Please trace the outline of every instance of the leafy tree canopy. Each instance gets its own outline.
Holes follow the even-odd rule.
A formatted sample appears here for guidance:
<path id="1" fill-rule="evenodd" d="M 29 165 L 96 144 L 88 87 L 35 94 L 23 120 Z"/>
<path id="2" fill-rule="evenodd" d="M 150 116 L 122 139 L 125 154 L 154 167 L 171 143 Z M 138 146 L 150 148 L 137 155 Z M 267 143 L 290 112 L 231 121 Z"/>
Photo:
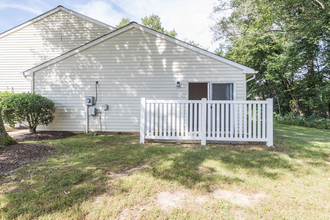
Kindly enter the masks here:
<path id="1" fill-rule="evenodd" d="M 218 53 L 223 55 L 226 50 L 226 57 L 258 70 L 257 79 L 249 84 L 249 97 L 253 99 L 257 97 L 263 99 L 273 96 L 277 102 L 277 111 L 284 113 L 293 112 L 303 115 L 309 115 L 329 116 L 330 106 L 330 87 L 329 83 L 330 75 L 329 70 L 330 56 L 330 22 L 330 2 L 323 0 L 279 0 L 275 1 L 267 0 L 220 0 L 218 6 L 214 8 L 213 15 L 217 22 L 212 28 L 216 40 L 225 40 L 231 42 L 226 45 L 220 45 Z"/>

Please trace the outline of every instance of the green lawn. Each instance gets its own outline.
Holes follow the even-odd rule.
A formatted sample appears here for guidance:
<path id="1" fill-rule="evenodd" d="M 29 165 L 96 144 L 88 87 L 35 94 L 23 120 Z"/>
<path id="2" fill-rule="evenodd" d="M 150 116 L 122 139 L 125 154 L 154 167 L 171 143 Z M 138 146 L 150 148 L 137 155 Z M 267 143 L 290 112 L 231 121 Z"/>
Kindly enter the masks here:
<path id="1" fill-rule="evenodd" d="M 41 163 L 33 163 L 8 177 L 0 179 L 0 214 L 3 219 L 330 219 L 330 131 L 276 124 L 274 130 L 275 149 L 260 144 L 248 145 L 228 145 L 210 144 L 203 147 L 197 144 L 168 144 L 148 143 L 141 146 L 138 135 L 118 135 L 114 134 L 91 136 L 82 134 L 66 139 L 43 142 L 57 148 L 57 154 Z"/>

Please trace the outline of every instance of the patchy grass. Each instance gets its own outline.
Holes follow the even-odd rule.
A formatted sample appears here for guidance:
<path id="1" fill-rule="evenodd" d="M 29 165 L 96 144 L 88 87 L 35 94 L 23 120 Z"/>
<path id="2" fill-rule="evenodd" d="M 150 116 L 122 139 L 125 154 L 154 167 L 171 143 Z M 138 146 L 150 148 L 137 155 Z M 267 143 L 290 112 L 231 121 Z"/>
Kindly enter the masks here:
<path id="1" fill-rule="evenodd" d="M 330 131 L 276 124 L 274 132 L 275 148 L 268 148 L 263 145 L 227 145 L 211 144 L 204 147 L 197 144 L 184 144 L 180 145 L 159 143 L 138 144 L 138 135 L 119 135 L 113 134 L 93 136 L 79 135 L 65 139 L 44 142 L 56 148 L 57 154 L 43 163 L 34 163 L 1 180 L 0 197 L 0 215 L 4 219 L 206 219 L 328 219 L 330 211 Z"/>

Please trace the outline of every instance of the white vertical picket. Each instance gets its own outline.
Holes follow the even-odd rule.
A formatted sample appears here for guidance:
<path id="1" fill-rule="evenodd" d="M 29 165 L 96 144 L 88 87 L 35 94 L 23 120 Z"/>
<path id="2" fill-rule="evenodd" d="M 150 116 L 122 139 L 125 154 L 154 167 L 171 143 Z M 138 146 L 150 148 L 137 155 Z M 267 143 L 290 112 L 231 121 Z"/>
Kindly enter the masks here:
<path id="1" fill-rule="evenodd" d="M 240 112 L 239 116 L 240 126 L 240 138 L 243 138 L 244 130 L 243 125 L 244 127 L 243 120 L 243 114 L 244 116 L 243 111 L 243 104 L 240 104 L 239 112 Z"/>
<path id="2" fill-rule="evenodd" d="M 196 137 L 197 133 L 197 103 L 194 103 L 194 137 Z"/>
<path id="3" fill-rule="evenodd" d="M 207 106 L 207 100 L 208 99 L 204 98 L 202 100 L 202 124 L 201 128 L 202 126 L 201 134 L 202 132 L 201 137 L 201 145 L 206 145 L 206 124 L 207 116 L 206 118 Z"/>
<path id="4" fill-rule="evenodd" d="M 192 126 L 193 122 L 192 124 L 193 116 L 193 104 L 191 103 L 189 103 L 189 108 L 190 112 L 189 119 L 189 134 L 191 138 L 192 136 Z"/>
<path id="5" fill-rule="evenodd" d="M 181 117 L 180 124 L 181 122 L 180 136 L 183 137 L 184 135 L 184 105 L 182 102 L 180 106 L 181 110 L 181 115 L 180 119 Z"/>
<path id="6" fill-rule="evenodd" d="M 249 117 L 248 121 L 249 127 L 248 131 L 249 135 L 249 138 L 252 138 L 252 129 L 251 131 L 252 123 L 252 119 L 251 121 L 252 117 L 252 106 L 250 102 L 249 107 Z"/>
<path id="7" fill-rule="evenodd" d="M 233 138 L 234 130 L 234 121 L 233 119 L 234 117 L 233 113 L 234 115 L 233 111 L 234 113 L 234 106 L 233 104 L 229 104 L 230 106 L 230 138 Z"/>
<path id="8" fill-rule="evenodd" d="M 220 104 L 218 103 L 216 104 L 217 108 L 217 112 L 216 117 L 217 121 L 216 119 L 217 123 L 217 136 L 219 139 L 220 135 Z"/>
<path id="9" fill-rule="evenodd" d="M 151 117 L 150 136 L 154 136 L 154 103 L 152 103 L 150 107 L 151 109 L 150 113 Z"/>
<path id="10" fill-rule="evenodd" d="M 146 124 L 145 124 L 146 108 L 146 100 L 145 98 L 141 98 L 140 120 L 140 143 L 145 143 L 145 130 Z"/>
<path id="11" fill-rule="evenodd" d="M 246 111 L 247 107 L 247 104 L 243 104 L 244 108 L 243 106 L 244 110 L 243 108 L 243 118 L 244 128 L 244 132 L 242 138 L 247 138 L 247 117 L 246 119 L 247 113 L 247 109 Z"/>
<path id="12" fill-rule="evenodd" d="M 233 116 L 234 120 L 234 137 L 237 138 L 238 138 L 239 131 L 238 122 L 239 124 L 238 115 L 238 106 L 237 104 L 233 104 L 234 106 L 234 116 L 233 114 L 234 118 Z"/>
<path id="13" fill-rule="evenodd" d="M 168 125 L 167 127 L 168 123 L 168 104 L 166 103 L 164 103 L 164 136 L 167 137 L 168 137 L 168 131 L 167 133 L 168 129 Z"/>
<path id="14" fill-rule="evenodd" d="M 150 105 L 151 104 L 147 103 L 147 115 L 146 119 L 147 123 L 146 132 L 147 136 L 150 136 Z"/>
<path id="15" fill-rule="evenodd" d="M 208 108 L 208 112 L 207 116 L 208 120 L 207 118 L 208 121 L 208 124 L 207 137 L 211 137 L 211 104 L 209 103 L 207 104 Z"/>
<path id="16" fill-rule="evenodd" d="M 163 122 L 162 124 L 163 120 L 163 105 L 161 102 L 159 105 L 159 116 L 160 114 L 159 123 L 159 136 L 161 137 L 166 135 L 163 135 Z"/>
<path id="17" fill-rule="evenodd" d="M 265 133 L 266 134 L 265 120 L 266 122 L 265 118 L 265 114 L 266 110 L 265 105 L 264 103 L 262 106 L 262 138 L 265 139 L 266 137 Z"/>
<path id="18" fill-rule="evenodd" d="M 201 137 L 202 127 L 202 121 L 201 123 L 202 117 L 202 104 L 200 103 L 197 105 L 199 106 L 199 110 L 198 123 L 198 137 Z"/>
<path id="19" fill-rule="evenodd" d="M 226 116 L 226 138 L 230 137 L 229 136 L 229 120 L 230 116 L 229 111 L 229 105 L 230 104 L 226 103 L 226 112 L 225 110 Z"/>
<path id="20" fill-rule="evenodd" d="M 258 138 L 261 138 L 261 104 L 258 104 Z"/>
<path id="21" fill-rule="evenodd" d="M 188 108 L 189 104 L 187 102 L 185 105 L 185 137 L 186 137 L 190 136 L 188 134 L 188 124 L 189 126 L 188 119 L 189 119 L 188 116 L 189 115 L 188 112 Z"/>
<path id="22" fill-rule="evenodd" d="M 224 138 L 224 123 L 225 125 L 224 118 L 225 113 L 224 110 L 224 105 L 226 104 L 222 103 L 220 104 L 221 106 L 221 138 Z"/>
<path id="23" fill-rule="evenodd" d="M 155 103 L 155 136 L 158 137 L 159 136 L 158 131 L 158 125 L 159 127 L 158 122 L 159 117 L 158 112 L 158 108 L 159 104 L 157 103 Z"/>
<path id="24" fill-rule="evenodd" d="M 269 99 L 265 100 L 267 101 L 267 140 L 266 145 L 270 147 L 271 146 L 273 146 L 273 99 Z"/>
<path id="25" fill-rule="evenodd" d="M 215 114 L 216 108 L 215 110 L 215 105 L 213 102 L 211 105 L 212 116 L 211 120 L 212 118 L 211 122 L 212 128 L 212 137 L 215 137 Z"/>
<path id="26" fill-rule="evenodd" d="M 256 138 L 256 108 L 257 104 L 253 104 L 253 138 Z"/>
<path id="27" fill-rule="evenodd" d="M 176 116 L 176 135 L 174 136 L 179 137 L 180 125 L 180 108 L 179 104 L 180 106 L 179 102 L 176 107 L 177 107 Z"/>
<path id="28" fill-rule="evenodd" d="M 174 137 L 175 135 L 175 131 L 176 133 L 175 128 L 175 121 L 176 123 L 175 116 L 176 111 L 175 107 L 175 103 L 172 103 L 172 135 L 170 136 Z"/>
<path id="29" fill-rule="evenodd" d="M 173 136 L 171 135 L 172 131 L 172 105 L 170 102 L 168 105 L 168 137 Z"/>

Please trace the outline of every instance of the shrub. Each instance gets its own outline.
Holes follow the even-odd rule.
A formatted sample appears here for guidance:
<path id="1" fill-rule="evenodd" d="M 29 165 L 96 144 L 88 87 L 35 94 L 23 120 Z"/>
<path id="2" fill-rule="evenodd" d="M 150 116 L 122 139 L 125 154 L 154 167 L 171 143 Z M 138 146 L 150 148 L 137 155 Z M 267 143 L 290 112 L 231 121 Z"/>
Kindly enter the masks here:
<path id="1" fill-rule="evenodd" d="M 299 116 L 291 113 L 283 116 L 282 116 L 278 114 L 274 114 L 274 121 L 279 123 L 281 124 L 294 125 L 308 127 L 316 128 L 321 129 L 330 129 L 330 119 L 328 118 L 317 118 L 313 116 L 307 117 L 305 117 Z"/>
<path id="2" fill-rule="evenodd" d="M 2 101 L 2 106 L 3 120 L 11 126 L 13 126 L 18 122 L 27 121 L 29 125 L 30 132 L 35 133 L 38 125 L 47 125 L 51 123 L 54 119 L 55 106 L 54 102 L 49 99 L 38 94 L 32 93 L 23 93 L 19 94 L 14 94 L 10 96 Z"/>

